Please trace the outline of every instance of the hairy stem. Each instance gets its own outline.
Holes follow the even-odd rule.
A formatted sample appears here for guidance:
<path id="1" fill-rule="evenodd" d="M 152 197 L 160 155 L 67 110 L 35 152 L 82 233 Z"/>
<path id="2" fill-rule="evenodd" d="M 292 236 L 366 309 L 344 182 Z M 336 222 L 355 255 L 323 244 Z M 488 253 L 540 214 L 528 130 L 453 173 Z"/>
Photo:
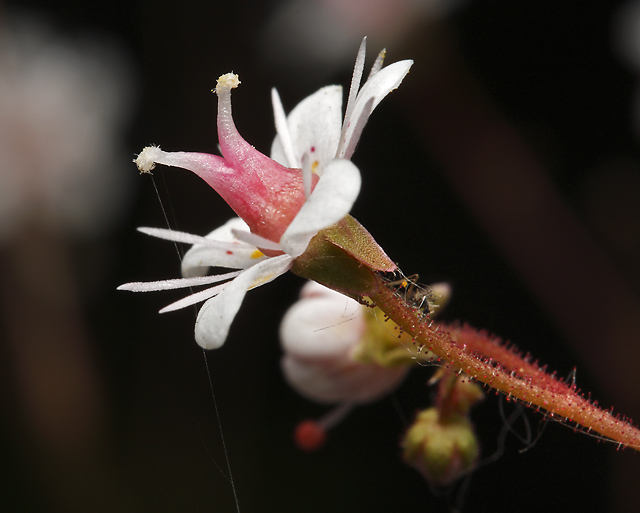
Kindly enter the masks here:
<path id="1" fill-rule="evenodd" d="M 467 375 L 533 408 L 544 411 L 548 416 L 568 421 L 588 432 L 592 431 L 619 443 L 621 447 L 629 447 L 640 452 L 640 432 L 628 419 L 612 414 L 612 410 L 603 410 L 582 395 L 575 387 L 547 373 L 537 365 L 483 333 L 468 327 L 447 327 L 437 325 L 421 311 L 408 303 L 378 276 L 378 286 L 370 298 L 402 330 L 411 335 L 418 349 L 430 351 Z"/>

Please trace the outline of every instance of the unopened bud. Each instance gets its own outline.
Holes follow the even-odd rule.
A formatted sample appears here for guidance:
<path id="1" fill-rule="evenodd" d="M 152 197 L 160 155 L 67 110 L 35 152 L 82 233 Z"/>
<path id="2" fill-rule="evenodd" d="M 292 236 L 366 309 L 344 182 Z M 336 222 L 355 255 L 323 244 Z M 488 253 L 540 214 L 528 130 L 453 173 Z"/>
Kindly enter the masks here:
<path id="1" fill-rule="evenodd" d="M 306 452 L 313 452 L 319 449 L 324 443 L 326 439 L 326 430 L 321 423 L 310 419 L 306 419 L 298 424 L 294 432 L 294 442 L 298 448 Z"/>
<path id="2" fill-rule="evenodd" d="M 447 485 L 472 469 L 479 455 L 479 448 L 476 436 L 470 422 L 465 416 L 457 414 L 451 415 L 444 421 L 436 408 L 430 408 L 421 412 L 406 434 L 403 443 L 403 455 L 406 462 L 416 468 L 430 482 L 439 486 Z"/>

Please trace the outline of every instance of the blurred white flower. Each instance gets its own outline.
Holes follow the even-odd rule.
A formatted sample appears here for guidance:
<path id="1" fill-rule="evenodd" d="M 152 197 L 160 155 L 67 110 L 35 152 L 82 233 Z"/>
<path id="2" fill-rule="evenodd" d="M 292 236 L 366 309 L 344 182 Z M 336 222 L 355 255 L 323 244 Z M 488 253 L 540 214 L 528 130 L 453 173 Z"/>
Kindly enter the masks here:
<path id="1" fill-rule="evenodd" d="M 640 1 L 634 0 L 621 5 L 618 9 L 613 20 L 613 27 L 614 49 L 620 58 L 635 68 L 636 71 L 640 71 Z"/>
<path id="2" fill-rule="evenodd" d="M 131 89 L 128 69 L 120 55 L 109 42 L 88 37 L 68 38 L 56 34 L 43 23 L 21 19 L 7 22 L 0 30 L 0 236 L 6 236 L 26 222 L 44 225 L 50 228 L 84 234 L 98 232 L 110 222 L 126 197 L 127 173 L 122 164 L 128 161 L 121 150 L 119 138 L 130 111 Z"/>
<path id="3" fill-rule="evenodd" d="M 618 9 L 614 17 L 612 25 L 613 29 L 613 48 L 620 60 L 626 62 L 633 70 L 637 75 L 640 74 L 640 1 L 633 0 L 621 5 Z M 636 87 L 636 92 L 632 107 L 633 111 L 632 116 L 636 136 L 640 136 L 640 88 Z"/>
<path id="4" fill-rule="evenodd" d="M 319 79 L 319 74 L 330 73 L 344 66 L 350 60 L 351 50 L 365 34 L 375 46 L 382 43 L 396 47 L 417 26 L 425 21 L 439 19 L 466 1 L 463 0 L 290 0 L 283 3 L 267 23 L 259 42 L 259 49 L 270 64 L 277 66 L 289 66 L 296 69 L 300 79 Z"/>
<path id="5" fill-rule="evenodd" d="M 281 324 L 280 335 L 283 350 L 282 369 L 289 384 L 303 396 L 321 403 L 363 403 L 376 400 L 396 388 L 404 378 L 410 367 L 404 365 L 381 366 L 375 363 L 363 363 L 357 357 L 360 342 L 368 333 L 368 323 L 378 321 L 364 317 L 372 314 L 370 309 L 343 295 L 314 282 L 310 282 L 302 289 L 301 299 L 288 310 Z"/>

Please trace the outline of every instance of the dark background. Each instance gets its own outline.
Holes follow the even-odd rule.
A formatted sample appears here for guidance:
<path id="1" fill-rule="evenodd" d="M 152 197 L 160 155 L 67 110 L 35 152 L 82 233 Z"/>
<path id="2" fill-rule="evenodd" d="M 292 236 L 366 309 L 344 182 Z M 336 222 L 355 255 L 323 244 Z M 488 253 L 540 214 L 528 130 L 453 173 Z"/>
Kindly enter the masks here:
<path id="1" fill-rule="evenodd" d="M 640 239 L 640 163 L 633 123 L 637 75 L 615 54 L 613 18 L 620 2 L 523 2 L 475 0 L 442 18 L 416 22 L 392 43 L 371 33 L 370 59 L 380 46 L 388 45 L 388 62 L 411 57 L 417 62 L 403 85 L 377 108 L 353 159 L 362 171 L 364 186 L 353 212 L 407 274 L 418 273 L 423 283 L 445 280 L 453 285 L 453 299 L 443 318 L 464 321 L 507 338 L 564 376 L 577 366 L 577 384 L 606 406 L 640 418 L 636 378 Z M 149 176 L 138 177 L 128 209 L 109 233 L 91 239 L 67 241 L 95 380 L 99 383 L 93 431 L 75 445 L 58 447 L 30 424 L 10 350 L 4 347 L 0 476 L 0 508 L 4 511 L 236 511 L 211 389 L 215 397 L 241 511 L 353 511 L 388 512 L 449 511 L 463 496 L 458 486 L 436 497 L 422 478 L 399 459 L 398 441 L 414 411 L 429 404 L 428 369 L 417 369 L 394 396 L 356 410 L 331 432 L 327 446 L 315 455 L 302 454 L 291 444 L 292 427 L 304 417 L 320 417 L 327 409 L 305 401 L 286 386 L 279 370 L 278 324 L 286 307 L 294 302 L 302 282 L 291 274 L 248 294 L 224 348 L 204 355 L 192 339 L 196 309 L 159 316 L 156 310 L 180 297 L 180 293 L 137 295 L 114 291 L 121 282 L 177 277 L 179 262 L 172 244 L 137 234 L 136 226 L 165 226 L 164 208 L 174 228 L 204 235 L 231 216 L 231 212 L 208 186 L 189 174 L 167 167 L 153 173 L 162 204 Z M 333 66 L 295 62 L 285 51 L 275 55 L 265 44 L 265 23 L 276 7 L 275 1 L 87 2 L 5 2 L 2 12 L 40 13 L 64 34 L 109 33 L 129 62 L 137 98 L 124 139 L 127 159 L 151 142 L 170 150 L 217 152 L 213 87 L 219 74 L 234 70 L 243 82 L 234 96 L 234 117 L 242 135 L 267 154 L 274 134 L 269 92 L 276 85 L 287 111 L 308 94 L 328 83 L 348 84 L 357 43 L 350 58 Z M 545 426 L 541 414 L 525 413 L 534 431 L 545 430 L 532 449 L 510 437 L 501 457 L 473 474 L 464 491 L 464 511 L 634 511 L 640 474 L 637 456 L 553 422 Z M 473 415 L 486 458 L 495 452 L 503 425 L 498 398 L 491 393 Z M 547 197 L 519 197 L 541 180 Z M 326 32 L 317 30 L 317 46 L 321 49 Z M 3 253 L 11 252 L 11 240 L 3 242 Z M 284 46 L 298 45 L 293 34 Z"/>

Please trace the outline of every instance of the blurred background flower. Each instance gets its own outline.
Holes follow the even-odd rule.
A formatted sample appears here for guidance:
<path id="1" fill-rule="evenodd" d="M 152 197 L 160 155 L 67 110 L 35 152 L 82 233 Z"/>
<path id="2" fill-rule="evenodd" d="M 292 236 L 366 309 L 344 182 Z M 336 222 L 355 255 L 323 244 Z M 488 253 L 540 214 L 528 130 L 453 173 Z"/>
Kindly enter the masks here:
<path id="1" fill-rule="evenodd" d="M 101 273 L 105 256 L 103 242 L 116 222 L 123 219 L 131 194 L 131 176 L 124 144 L 124 129 L 132 117 L 132 74 L 126 57 L 111 38 L 90 33 L 72 35 L 62 32 L 44 16 L 9 11 L 0 16 L 0 257 L 2 261 L 2 308 L 5 387 L 16 395 L 3 405 L 7 429 L 21 433 L 12 447 L 44 498 L 42 507 L 62 511 L 113 510 L 124 493 L 114 473 L 113 462 L 105 442 L 105 425 L 109 417 L 102 373 L 97 362 L 95 338 L 86 320 L 86 298 L 101 291 L 99 286 L 76 261 L 89 260 L 93 278 Z M 37 493 L 8 509 L 31 509 L 30 502 L 39 503 Z M 9 482 L 7 497 L 26 493 Z M 101 506 L 95 506 L 95 496 L 105 497 Z"/>
<path id="2" fill-rule="evenodd" d="M 90 35 L 71 37 L 60 34 L 42 18 L 20 15 L 5 19 L 0 35 L 0 150 L 2 169 L 0 176 L 0 236 L 6 241 L 30 224 L 36 224 L 48 230 L 82 236 L 99 237 L 121 211 L 130 196 L 131 173 L 123 160 L 123 128 L 131 116 L 130 72 L 111 41 Z"/>
<path id="3" fill-rule="evenodd" d="M 62 116 L 53 135 L 28 138 L 12 127 L 0 146 L 14 157 L 2 156 L 2 183 L 18 184 L 2 219 L 2 343 L 0 347 L 1 421 L 0 509 L 9 511 L 228 510 L 235 508 L 209 386 L 215 392 L 241 510 L 323 512 L 331 509 L 379 511 L 448 510 L 447 500 L 430 495 L 419 475 L 401 463 L 398 436 L 418 408 L 425 408 L 429 369 L 413 373 L 391 397 L 352 412 L 330 445 L 312 456 L 297 452 L 289 430 L 300 418 L 321 416 L 323 408 L 306 402 L 287 387 L 279 368 L 278 325 L 285 308 L 296 300 L 301 280 L 289 277 L 251 295 L 230 334 L 234 343 L 207 357 L 209 374 L 192 336 L 193 311 L 157 316 L 166 299 L 117 294 L 114 287 L 129 280 L 153 280 L 179 269 L 179 258 L 134 230 L 141 225 L 165 227 L 154 182 L 173 227 L 203 235 L 231 216 L 228 207 L 194 177 L 174 172 L 136 179 L 133 155 L 146 145 L 215 153 L 215 98 L 210 91 L 220 73 L 235 71 L 244 81 L 233 101 L 237 129 L 260 150 L 268 152 L 274 133 L 269 88 L 277 86 L 286 111 L 324 84 L 348 84 L 358 40 L 368 31 L 371 54 L 386 45 L 389 62 L 412 57 L 416 63 L 401 89 L 389 96 L 372 117 L 354 159 L 365 179 L 354 213 L 407 274 L 420 273 L 420 282 L 450 281 L 456 294 L 442 318 L 462 319 L 511 340 L 565 375 L 578 365 L 577 384 L 603 403 L 640 420 L 640 401 L 634 367 L 639 349 L 640 154 L 633 122 L 637 75 L 615 49 L 621 2 L 587 2 L 574 7 L 547 0 L 530 5 L 503 0 L 443 3 L 436 17 L 408 0 L 387 11 L 384 3 L 240 1 L 103 2 L 18 0 L 4 3 L 0 17 L 0 107 L 14 113 L 18 95 L 4 64 L 7 55 L 18 55 L 11 14 L 16 7 L 46 24 L 46 64 L 70 45 L 77 72 L 57 64 L 76 85 L 57 85 L 37 90 L 14 124 L 27 135 L 45 121 L 35 102 L 71 109 L 61 90 L 85 111 Z M 561 510 L 632 511 L 639 470 L 636 456 L 551 424 L 532 450 L 520 455 L 521 443 L 509 438 L 503 459 L 474 473 L 467 491 L 468 509 L 537 511 L 552 502 Z M 109 48 L 135 64 L 141 93 L 137 104 L 117 85 L 120 66 L 87 42 L 95 38 L 119 42 Z M 484 455 L 498 444 L 500 398 L 491 397 L 473 413 Z M 75 120 L 88 125 L 76 138 L 97 157 L 79 166 L 74 147 L 66 175 L 52 157 Z M 59 369 L 54 373 L 26 371 L 15 352 L 29 336 L 35 339 L 28 369 Z M 128 165 L 135 188 L 129 204 L 115 174 Z M 76 171 L 89 168 L 115 182 L 95 182 Z M 60 189 L 82 196 L 62 205 L 53 202 Z M 117 109 L 134 120 L 128 129 Z M 542 418 L 529 414 L 535 430 Z"/>

